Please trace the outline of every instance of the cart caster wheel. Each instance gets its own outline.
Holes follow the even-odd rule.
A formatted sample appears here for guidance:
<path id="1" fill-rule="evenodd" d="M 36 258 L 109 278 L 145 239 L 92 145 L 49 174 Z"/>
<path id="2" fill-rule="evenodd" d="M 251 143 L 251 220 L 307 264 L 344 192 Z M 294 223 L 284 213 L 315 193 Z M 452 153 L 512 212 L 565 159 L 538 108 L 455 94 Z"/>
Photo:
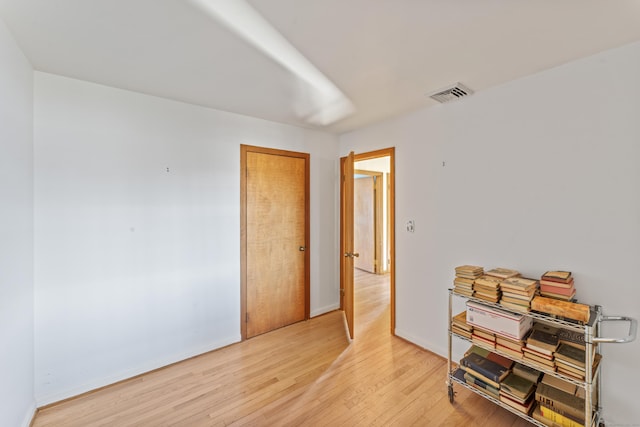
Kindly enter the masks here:
<path id="1" fill-rule="evenodd" d="M 454 401 L 455 391 L 454 393 L 453 387 L 454 386 L 450 385 L 448 387 L 448 395 L 450 403 L 453 403 Z"/>

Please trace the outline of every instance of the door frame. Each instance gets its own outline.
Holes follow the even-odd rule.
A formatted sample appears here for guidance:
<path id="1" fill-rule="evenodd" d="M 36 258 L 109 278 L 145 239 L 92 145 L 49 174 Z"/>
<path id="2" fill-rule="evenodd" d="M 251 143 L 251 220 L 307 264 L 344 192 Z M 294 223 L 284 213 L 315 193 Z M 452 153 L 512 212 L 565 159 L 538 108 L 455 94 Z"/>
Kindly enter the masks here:
<path id="1" fill-rule="evenodd" d="M 262 147 L 241 144 L 240 149 L 241 153 L 240 158 L 240 253 L 240 311 L 241 341 L 247 340 L 247 304 L 246 302 L 247 294 L 247 225 L 247 153 L 252 152 L 256 153 L 301 158 L 305 160 L 305 253 L 304 265 L 305 271 L 304 277 L 305 307 L 305 320 L 310 319 L 310 157 L 309 153 L 298 152 Z"/>
<path id="2" fill-rule="evenodd" d="M 390 334 L 395 337 L 396 314 L 395 305 L 396 295 L 395 272 L 396 272 L 395 237 L 395 147 L 392 147 L 354 155 L 354 161 L 360 161 L 389 156 L 390 168 L 388 183 L 388 206 L 389 248 L 390 260 L 389 264 L 390 286 Z M 343 213 L 343 207 L 344 199 L 342 193 L 342 180 L 341 178 L 340 197 L 340 236 L 342 238 L 345 225 Z M 346 157 L 340 158 L 340 176 L 344 176 L 344 164 Z M 340 308 L 344 311 L 344 295 L 341 291 L 340 296 Z M 345 273 L 342 269 L 342 262 L 340 276 L 342 282 Z M 340 288 L 344 288 L 344 284 L 340 283 Z M 342 239 L 340 246 L 342 249 Z M 339 256 L 344 256 L 341 252 Z"/>

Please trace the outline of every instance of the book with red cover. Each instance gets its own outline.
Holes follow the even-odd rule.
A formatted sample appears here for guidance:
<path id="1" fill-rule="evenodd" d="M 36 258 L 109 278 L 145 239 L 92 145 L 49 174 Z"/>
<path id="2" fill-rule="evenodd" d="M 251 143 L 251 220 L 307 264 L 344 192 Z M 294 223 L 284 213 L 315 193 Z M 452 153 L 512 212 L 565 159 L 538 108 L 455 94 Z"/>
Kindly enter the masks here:
<path id="1" fill-rule="evenodd" d="M 569 296 L 576 293 L 575 292 L 575 288 L 572 286 L 567 288 L 563 287 L 553 286 L 542 284 L 540 286 L 540 290 L 541 292 L 545 292 L 562 295 Z"/>
<path id="2" fill-rule="evenodd" d="M 487 359 L 499 364 L 507 369 L 511 369 L 514 363 L 514 361 L 506 357 L 490 351 L 486 357 Z"/>
<path id="3" fill-rule="evenodd" d="M 572 287 L 574 286 L 574 282 L 573 277 L 570 281 L 566 282 L 560 282 L 542 279 L 539 282 L 540 285 L 547 285 L 561 287 Z"/>

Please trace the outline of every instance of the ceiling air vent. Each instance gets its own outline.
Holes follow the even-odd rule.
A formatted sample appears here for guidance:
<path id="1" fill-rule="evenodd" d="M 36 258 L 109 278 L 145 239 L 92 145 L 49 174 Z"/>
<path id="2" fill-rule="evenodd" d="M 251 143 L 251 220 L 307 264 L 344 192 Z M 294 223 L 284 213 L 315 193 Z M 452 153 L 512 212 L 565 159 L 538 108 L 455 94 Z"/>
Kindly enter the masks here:
<path id="1" fill-rule="evenodd" d="M 455 84 L 444 89 L 439 90 L 433 93 L 429 94 L 431 98 L 441 103 L 449 102 L 474 93 L 472 90 L 460 83 L 455 83 Z"/>

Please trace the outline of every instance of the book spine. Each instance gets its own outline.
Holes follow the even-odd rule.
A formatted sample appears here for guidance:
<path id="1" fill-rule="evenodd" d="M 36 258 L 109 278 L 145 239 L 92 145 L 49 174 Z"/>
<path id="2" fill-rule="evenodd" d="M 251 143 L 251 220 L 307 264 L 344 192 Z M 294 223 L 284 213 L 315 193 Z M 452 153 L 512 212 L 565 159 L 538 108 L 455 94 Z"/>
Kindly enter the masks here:
<path id="1" fill-rule="evenodd" d="M 471 359 L 466 358 L 462 360 L 466 361 L 468 367 L 477 372 L 496 383 L 500 383 L 500 377 L 494 372 L 490 370 L 485 368 L 478 363 L 476 363 Z M 485 360 L 489 361 L 486 358 Z"/>
<path id="2" fill-rule="evenodd" d="M 500 401 L 524 413 L 528 415 L 531 409 L 531 406 L 529 406 L 523 405 L 517 402 L 510 399 L 504 395 L 500 394 Z"/>
<path id="3" fill-rule="evenodd" d="M 544 285 L 544 284 L 540 286 L 540 291 L 543 292 L 547 292 L 560 295 L 566 296 L 570 296 L 574 293 L 574 289 L 572 288 L 563 288 L 554 286 L 546 285 Z"/>
<path id="4" fill-rule="evenodd" d="M 540 405 L 540 410 L 543 416 L 544 417 L 559 424 L 563 427 L 584 427 L 584 425 L 577 422 L 567 417 L 562 415 L 543 405 Z"/>
<path id="5" fill-rule="evenodd" d="M 540 407 L 545 407 L 552 410 L 557 413 L 571 419 L 584 419 L 584 413 L 581 409 L 572 407 L 567 405 L 560 401 L 557 401 L 537 392 L 536 393 L 536 400 L 541 403 Z"/>
<path id="6" fill-rule="evenodd" d="M 473 375 L 468 373 L 464 377 L 466 382 L 470 384 L 474 384 L 479 387 L 485 390 L 493 395 L 497 395 L 499 393 L 497 388 L 494 387 L 478 378 L 474 377 Z"/>
<path id="7" fill-rule="evenodd" d="M 590 307 L 587 305 L 575 303 L 538 296 L 532 299 L 531 308 L 535 310 L 554 315 L 558 315 L 584 322 L 589 321 L 590 311 Z"/>
<path id="8" fill-rule="evenodd" d="M 499 399 L 499 393 L 494 391 L 491 390 L 493 389 L 487 388 L 483 388 L 475 383 L 469 380 L 466 380 L 467 384 L 480 391 L 487 394 L 496 399 Z"/>
<path id="9" fill-rule="evenodd" d="M 485 382 L 495 388 L 497 389 L 501 388 L 499 383 L 494 381 L 475 371 L 471 368 L 462 364 L 461 360 L 461 364 L 467 373 Z"/>
<path id="10" fill-rule="evenodd" d="M 585 348 L 584 334 L 580 333 L 576 333 L 575 335 L 559 335 L 559 343 L 564 343 L 576 347 L 576 348 L 584 350 Z"/>

